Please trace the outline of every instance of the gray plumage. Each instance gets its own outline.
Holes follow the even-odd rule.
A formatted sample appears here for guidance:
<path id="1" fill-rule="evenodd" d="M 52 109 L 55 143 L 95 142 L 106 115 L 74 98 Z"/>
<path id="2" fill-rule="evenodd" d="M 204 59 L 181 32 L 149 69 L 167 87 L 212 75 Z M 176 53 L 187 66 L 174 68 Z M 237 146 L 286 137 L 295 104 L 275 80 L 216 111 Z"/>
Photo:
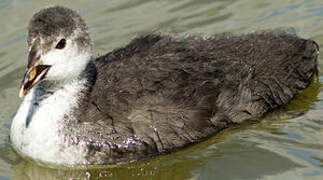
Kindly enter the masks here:
<path id="1" fill-rule="evenodd" d="M 28 46 L 31 46 L 32 41 L 38 37 L 42 37 L 47 42 L 42 42 L 44 49 L 45 54 L 53 45 L 54 40 L 59 36 L 65 37 L 72 36 L 74 31 L 78 29 L 80 34 L 81 32 L 80 38 L 76 40 L 80 49 L 81 50 L 92 45 L 92 42 L 87 31 L 87 27 L 85 23 L 79 15 L 74 11 L 70 9 L 58 6 L 44 9 L 35 14 L 30 21 L 28 28 L 28 33 L 27 40 Z"/>
<path id="2" fill-rule="evenodd" d="M 198 142 L 230 126 L 254 117 L 259 117 L 280 106 L 286 104 L 302 90 L 308 87 L 317 71 L 317 62 L 318 46 L 314 41 L 298 38 L 296 35 L 277 30 L 242 35 L 222 34 L 212 36 L 208 38 L 190 37 L 176 40 L 168 36 L 156 35 L 148 35 L 134 39 L 130 44 L 95 59 L 89 63 L 82 76 L 87 78 L 88 86 L 79 95 L 82 99 L 71 115 L 64 117 L 65 129 L 61 133 L 71 145 L 86 144 L 87 152 L 87 159 L 90 164 L 108 164 L 139 159 L 145 157 L 173 151 L 190 144 Z M 86 31 L 86 25 L 76 13 L 60 6 L 43 10 L 36 14 L 31 21 L 29 28 L 28 40 L 38 35 L 50 38 L 62 34 L 69 36 L 78 27 L 84 31 L 84 39 L 80 40 L 80 47 L 90 47 L 91 42 Z"/>

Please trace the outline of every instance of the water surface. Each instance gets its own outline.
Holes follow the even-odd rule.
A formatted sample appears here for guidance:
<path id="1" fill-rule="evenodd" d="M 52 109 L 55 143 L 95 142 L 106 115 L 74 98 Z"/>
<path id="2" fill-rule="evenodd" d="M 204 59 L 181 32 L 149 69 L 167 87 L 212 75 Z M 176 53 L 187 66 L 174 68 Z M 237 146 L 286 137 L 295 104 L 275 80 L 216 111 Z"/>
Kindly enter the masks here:
<path id="1" fill-rule="evenodd" d="M 26 38 L 26 30 L 30 17 L 39 10 L 50 5 L 63 5 L 78 11 L 88 24 L 90 33 L 94 41 L 96 55 L 104 54 L 113 49 L 124 45 L 135 37 L 146 33 L 159 32 L 181 36 L 192 34 L 206 36 L 216 33 L 229 31 L 237 33 L 247 33 L 263 29 L 285 27 L 294 27 L 298 35 L 307 38 L 312 38 L 323 48 L 323 0 L 317 0 L 239 0 L 163 0 L 147 1 L 143 0 L 75 1 L 63 1 L 55 0 L 47 1 L 25 0 L 0 0 L 0 20 L 1 24 L 0 43 L 0 180 L 13 179 L 21 180 L 28 179 L 139 179 L 307 179 L 323 179 L 323 84 L 323 73 L 320 73 L 317 81 L 289 105 L 269 114 L 260 120 L 255 120 L 244 124 L 239 127 L 230 128 L 204 142 L 172 154 L 114 167 L 94 169 L 75 170 L 46 168 L 22 159 L 13 152 L 8 140 L 11 120 L 21 101 L 18 97 L 18 87 L 24 71 L 27 59 Z M 322 54 L 319 63 L 319 68 L 323 69 Z"/>

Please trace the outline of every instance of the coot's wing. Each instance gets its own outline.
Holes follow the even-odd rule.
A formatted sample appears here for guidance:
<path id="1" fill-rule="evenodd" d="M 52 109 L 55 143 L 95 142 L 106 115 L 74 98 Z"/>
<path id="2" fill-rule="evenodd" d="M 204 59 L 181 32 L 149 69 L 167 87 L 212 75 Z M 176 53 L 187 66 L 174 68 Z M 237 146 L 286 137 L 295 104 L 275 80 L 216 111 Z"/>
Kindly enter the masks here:
<path id="1" fill-rule="evenodd" d="M 119 49 L 99 58 L 95 63 L 98 74 L 91 95 L 91 105 L 88 111 L 90 115 L 87 121 L 108 123 L 108 128 L 103 129 L 99 134 L 104 134 L 111 139 L 112 143 L 124 147 L 120 156 L 148 155 L 153 153 L 169 151 L 200 140 L 230 125 L 252 117 L 260 116 L 268 111 L 287 103 L 298 93 L 309 85 L 316 71 L 316 62 L 318 47 L 313 41 L 301 39 L 288 33 L 264 32 L 238 36 L 223 34 L 207 38 L 190 37 L 178 42 L 168 37 L 151 35 L 136 39 L 124 48 Z M 127 145 L 130 137 L 134 143 L 131 151 Z"/>

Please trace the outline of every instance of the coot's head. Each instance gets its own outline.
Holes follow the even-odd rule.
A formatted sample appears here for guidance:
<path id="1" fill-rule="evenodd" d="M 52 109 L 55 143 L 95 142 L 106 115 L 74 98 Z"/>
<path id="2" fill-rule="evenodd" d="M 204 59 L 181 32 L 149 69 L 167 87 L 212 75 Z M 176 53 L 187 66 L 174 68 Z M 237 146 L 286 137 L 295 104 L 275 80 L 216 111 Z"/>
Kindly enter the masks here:
<path id="1" fill-rule="evenodd" d="M 78 77 L 78 76 L 85 68 L 91 58 L 92 44 L 91 40 L 87 31 L 87 26 L 80 16 L 74 11 L 70 9 L 58 6 L 54 6 L 40 11 L 33 16 L 28 27 L 28 38 L 27 36 L 28 52 L 29 52 L 27 69 L 22 82 L 19 96 L 22 97 L 27 94 L 29 90 L 40 82 L 46 80 L 58 83 L 62 83 L 70 81 Z"/>

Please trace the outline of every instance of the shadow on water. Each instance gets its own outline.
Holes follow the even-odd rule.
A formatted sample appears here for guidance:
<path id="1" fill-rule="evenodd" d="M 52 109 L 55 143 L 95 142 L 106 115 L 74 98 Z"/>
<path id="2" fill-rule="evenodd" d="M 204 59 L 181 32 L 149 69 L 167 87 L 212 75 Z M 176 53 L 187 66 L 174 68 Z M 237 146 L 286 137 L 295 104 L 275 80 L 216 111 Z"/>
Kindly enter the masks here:
<path id="1" fill-rule="evenodd" d="M 295 168 L 301 168 L 303 166 L 287 158 L 263 148 L 259 147 L 257 142 L 248 141 L 248 137 L 230 137 L 233 135 L 248 131 L 266 131 L 278 135 L 286 135 L 274 126 L 278 123 L 289 123 L 285 121 L 295 118 L 302 117 L 307 111 L 311 110 L 318 100 L 318 94 L 322 89 L 323 85 L 316 81 L 308 88 L 300 94 L 289 105 L 267 114 L 264 118 L 251 120 L 241 125 L 227 129 L 203 142 L 196 144 L 177 152 L 171 154 L 143 160 L 131 163 L 118 165 L 107 167 L 76 169 L 57 168 L 58 169 L 41 166 L 34 162 L 22 160 L 17 164 L 17 160 L 5 160 L 14 165 L 13 166 L 14 175 L 11 179 L 15 180 L 34 179 L 32 180 L 50 179 L 114 179 L 210 179 L 214 179 L 216 176 L 222 179 L 234 179 L 238 178 L 257 179 L 265 175 L 276 174 Z M 232 173 L 226 172 L 222 169 L 226 169 Z M 246 161 L 241 160 L 246 159 Z"/>

